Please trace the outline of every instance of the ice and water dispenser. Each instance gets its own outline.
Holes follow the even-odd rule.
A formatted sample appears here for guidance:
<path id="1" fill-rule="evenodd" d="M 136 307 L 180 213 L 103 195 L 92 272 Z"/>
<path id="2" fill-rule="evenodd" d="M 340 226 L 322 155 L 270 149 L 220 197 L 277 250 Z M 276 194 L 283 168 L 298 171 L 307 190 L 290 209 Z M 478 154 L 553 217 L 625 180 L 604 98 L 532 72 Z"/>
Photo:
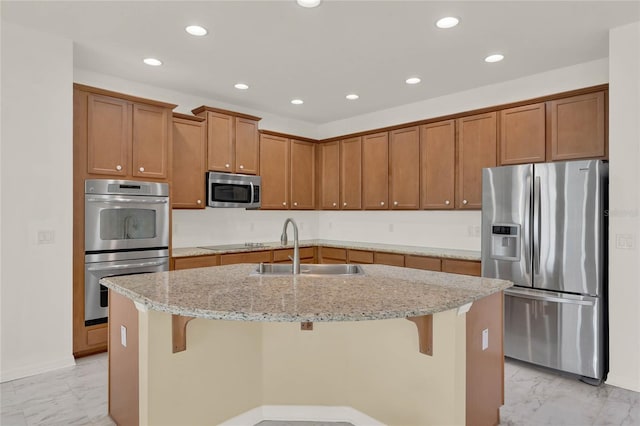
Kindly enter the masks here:
<path id="1" fill-rule="evenodd" d="M 520 240 L 521 236 L 520 229 L 520 225 L 516 224 L 493 224 L 491 228 L 491 258 L 499 260 L 516 261 L 520 261 Z"/>

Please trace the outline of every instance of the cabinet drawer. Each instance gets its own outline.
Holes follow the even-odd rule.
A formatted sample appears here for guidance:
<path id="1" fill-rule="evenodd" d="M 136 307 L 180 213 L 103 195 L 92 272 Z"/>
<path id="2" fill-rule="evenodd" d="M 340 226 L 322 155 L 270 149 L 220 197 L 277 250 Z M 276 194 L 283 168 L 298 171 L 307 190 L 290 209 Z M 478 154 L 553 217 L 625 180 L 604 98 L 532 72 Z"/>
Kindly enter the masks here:
<path id="1" fill-rule="evenodd" d="M 271 262 L 271 251 L 260 251 L 258 252 L 246 252 L 240 253 L 224 254 L 220 256 L 220 265 L 226 265 L 242 263 L 258 263 L 262 262 L 267 263 Z"/>
<path id="2" fill-rule="evenodd" d="M 477 261 L 456 260 L 450 259 L 442 259 L 442 271 L 444 272 L 467 275 L 476 276 L 481 276 L 481 262 Z"/>
<path id="3" fill-rule="evenodd" d="M 195 268 L 215 266 L 219 265 L 219 257 L 216 255 L 204 255 L 206 256 L 182 257 L 178 258 L 174 258 L 174 270 L 179 270 Z"/>
<path id="4" fill-rule="evenodd" d="M 358 250 L 348 250 L 349 258 L 349 263 L 371 264 L 374 263 L 374 253 L 370 251 Z"/>
<path id="5" fill-rule="evenodd" d="M 374 264 L 381 264 L 393 266 L 397 266 L 404 267 L 404 255 L 395 253 L 375 252 L 374 255 Z"/>
<path id="6" fill-rule="evenodd" d="M 106 345 L 108 340 L 108 328 L 106 324 L 92 329 L 88 329 L 86 334 L 87 338 L 87 345 L 91 346 L 95 345 L 104 344 Z"/>
<path id="7" fill-rule="evenodd" d="M 294 249 L 282 249 L 278 250 L 273 250 L 273 262 L 283 262 L 281 261 L 289 262 L 291 261 L 288 256 L 293 256 Z M 300 257 L 301 261 L 303 260 L 314 259 L 314 247 L 304 247 L 299 249 L 300 253 Z"/>
<path id="8" fill-rule="evenodd" d="M 346 263 L 347 257 L 347 250 L 345 249 L 325 247 L 320 247 L 320 257 L 322 263 L 329 263 L 324 261 L 327 259 L 339 260 L 343 262 L 341 263 Z"/>
<path id="9" fill-rule="evenodd" d="M 436 271 L 441 271 L 441 258 L 436 258 L 423 256 L 411 255 L 405 255 L 405 266 L 411 268 L 427 270 Z"/>

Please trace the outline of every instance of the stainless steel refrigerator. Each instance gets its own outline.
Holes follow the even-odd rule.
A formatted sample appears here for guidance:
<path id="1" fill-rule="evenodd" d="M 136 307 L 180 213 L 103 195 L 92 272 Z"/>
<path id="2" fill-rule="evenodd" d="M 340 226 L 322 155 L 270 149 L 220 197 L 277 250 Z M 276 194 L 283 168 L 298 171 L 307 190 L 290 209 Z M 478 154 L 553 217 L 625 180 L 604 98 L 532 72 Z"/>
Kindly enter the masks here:
<path id="1" fill-rule="evenodd" d="M 605 379 L 608 370 L 607 305 L 607 242 L 608 164 L 600 160 L 587 160 L 488 168 L 483 170 L 482 227 L 482 276 L 514 281 L 515 286 L 505 291 L 504 340 L 505 356 L 580 375 L 585 382 L 598 383 Z"/>

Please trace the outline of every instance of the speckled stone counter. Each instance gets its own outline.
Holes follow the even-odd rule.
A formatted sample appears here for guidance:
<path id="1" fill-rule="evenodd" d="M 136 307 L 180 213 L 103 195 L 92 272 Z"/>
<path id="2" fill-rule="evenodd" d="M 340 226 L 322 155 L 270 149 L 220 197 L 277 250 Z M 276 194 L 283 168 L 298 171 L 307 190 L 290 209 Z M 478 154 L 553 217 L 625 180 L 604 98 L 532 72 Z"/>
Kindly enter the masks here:
<path id="1" fill-rule="evenodd" d="M 407 254 L 445 258 L 477 261 L 481 260 L 481 251 L 437 248 L 403 245 L 360 242 L 316 239 L 317 240 L 306 240 L 300 241 L 300 247 L 306 247 L 319 246 L 360 250 L 379 251 L 392 253 Z M 245 252 L 286 248 L 292 248 L 294 244 L 289 244 L 284 246 L 277 242 L 266 242 L 259 246 L 255 246 L 228 248 L 226 245 L 202 247 L 173 248 L 172 253 L 172 257 L 182 257 L 239 252 Z"/>
<path id="2" fill-rule="evenodd" d="M 508 281 L 380 265 L 362 265 L 365 275 L 339 276 L 308 276 L 302 275 L 264 276 L 250 275 L 256 268 L 256 264 L 240 264 L 149 274 L 104 278 L 99 282 L 114 291 L 152 310 L 199 318 L 248 321 L 281 322 L 310 321 L 314 322 L 392 319 L 432 314 L 456 308 L 512 286 Z"/>

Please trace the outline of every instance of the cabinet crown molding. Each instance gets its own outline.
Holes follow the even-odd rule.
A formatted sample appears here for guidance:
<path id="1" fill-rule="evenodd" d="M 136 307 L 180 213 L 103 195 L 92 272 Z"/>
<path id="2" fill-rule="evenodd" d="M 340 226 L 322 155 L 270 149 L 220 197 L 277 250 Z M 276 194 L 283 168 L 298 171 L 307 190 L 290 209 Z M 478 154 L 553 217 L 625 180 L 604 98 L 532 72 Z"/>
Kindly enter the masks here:
<path id="1" fill-rule="evenodd" d="M 77 83 L 72 84 L 74 88 L 82 91 L 100 95 L 114 97 L 125 100 L 138 103 L 142 103 L 159 107 L 168 108 L 172 110 L 177 107 L 177 104 L 168 103 L 134 96 L 113 91 L 94 87 Z"/>
<path id="2" fill-rule="evenodd" d="M 261 117 L 254 116 L 247 114 L 242 113 L 223 109 L 211 107 L 203 105 L 192 110 L 193 115 L 198 115 L 206 111 L 218 113 L 232 116 L 256 121 L 260 121 Z"/>

